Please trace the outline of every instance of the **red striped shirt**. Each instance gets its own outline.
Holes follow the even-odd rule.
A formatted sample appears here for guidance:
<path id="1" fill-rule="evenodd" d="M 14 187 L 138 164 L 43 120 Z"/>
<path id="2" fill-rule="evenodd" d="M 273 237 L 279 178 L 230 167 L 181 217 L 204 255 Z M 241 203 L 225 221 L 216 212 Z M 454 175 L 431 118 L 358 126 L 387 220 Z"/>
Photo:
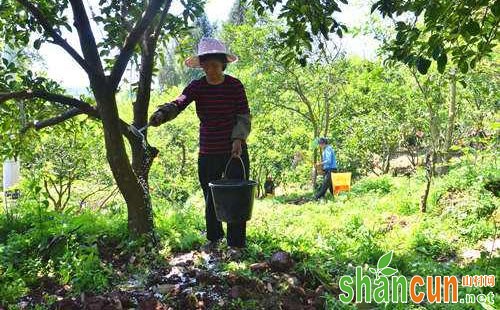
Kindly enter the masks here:
<path id="1" fill-rule="evenodd" d="M 192 101 L 195 101 L 196 107 L 196 112 L 200 120 L 199 139 L 199 154 L 213 154 L 230 153 L 232 148 L 231 134 L 236 122 L 236 114 L 249 114 L 250 112 L 244 87 L 240 80 L 225 73 L 224 81 L 220 84 L 216 85 L 212 85 L 208 83 L 205 76 L 199 79 L 193 81 L 183 90 L 182 95 L 173 101 L 177 106 L 179 111 L 183 111 Z"/>

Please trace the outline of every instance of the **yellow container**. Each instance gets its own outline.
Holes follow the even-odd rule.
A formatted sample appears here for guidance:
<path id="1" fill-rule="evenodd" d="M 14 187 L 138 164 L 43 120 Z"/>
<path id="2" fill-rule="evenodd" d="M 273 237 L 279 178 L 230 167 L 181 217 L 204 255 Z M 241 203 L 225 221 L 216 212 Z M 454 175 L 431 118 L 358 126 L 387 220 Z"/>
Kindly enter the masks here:
<path id="1" fill-rule="evenodd" d="M 349 172 L 345 173 L 332 173 L 331 175 L 334 192 L 336 194 L 343 191 L 350 191 L 351 187 L 351 174 L 352 173 Z"/>

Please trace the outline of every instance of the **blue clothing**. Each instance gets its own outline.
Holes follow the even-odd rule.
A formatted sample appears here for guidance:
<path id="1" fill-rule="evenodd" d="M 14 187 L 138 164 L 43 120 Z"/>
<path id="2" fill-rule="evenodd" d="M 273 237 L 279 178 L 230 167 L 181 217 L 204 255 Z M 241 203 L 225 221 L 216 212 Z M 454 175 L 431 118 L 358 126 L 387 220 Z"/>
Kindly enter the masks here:
<path id="1" fill-rule="evenodd" d="M 322 154 L 322 158 L 323 168 L 325 171 L 335 169 L 337 168 L 335 151 L 333 149 L 330 145 L 326 145 L 324 149 Z"/>

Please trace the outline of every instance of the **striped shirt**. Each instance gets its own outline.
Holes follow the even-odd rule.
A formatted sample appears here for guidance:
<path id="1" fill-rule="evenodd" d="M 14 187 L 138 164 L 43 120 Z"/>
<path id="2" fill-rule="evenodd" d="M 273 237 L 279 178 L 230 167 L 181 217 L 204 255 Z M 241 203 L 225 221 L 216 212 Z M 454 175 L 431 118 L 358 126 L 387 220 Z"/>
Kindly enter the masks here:
<path id="1" fill-rule="evenodd" d="M 250 112 L 244 87 L 240 80 L 225 73 L 224 81 L 220 84 L 212 85 L 208 83 L 205 76 L 199 79 L 193 81 L 183 90 L 182 95 L 173 101 L 181 113 L 193 100 L 196 104 L 196 112 L 200 120 L 199 139 L 199 154 L 217 154 L 230 153 L 232 149 L 231 135 L 236 122 L 236 115 L 241 114 L 249 114 Z M 242 146 L 246 143 L 243 141 Z"/>

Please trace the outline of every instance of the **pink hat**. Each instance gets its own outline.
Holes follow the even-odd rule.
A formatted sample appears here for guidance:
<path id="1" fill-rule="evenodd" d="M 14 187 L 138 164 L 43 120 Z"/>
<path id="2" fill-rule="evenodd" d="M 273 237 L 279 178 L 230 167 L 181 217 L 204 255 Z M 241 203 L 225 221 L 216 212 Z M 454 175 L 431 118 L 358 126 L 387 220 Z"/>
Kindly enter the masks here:
<path id="1" fill-rule="evenodd" d="M 186 66 L 193 68 L 200 68 L 199 56 L 208 54 L 212 54 L 221 53 L 226 55 L 227 61 L 229 63 L 236 62 L 239 58 L 235 55 L 228 53 L 227 49 L 223 43 L 216 39 L 212 38 L 202 38 L 198 45 L 198 51 L 196 56 L 192 56 L 188 58 L 184 62 Z"/>

